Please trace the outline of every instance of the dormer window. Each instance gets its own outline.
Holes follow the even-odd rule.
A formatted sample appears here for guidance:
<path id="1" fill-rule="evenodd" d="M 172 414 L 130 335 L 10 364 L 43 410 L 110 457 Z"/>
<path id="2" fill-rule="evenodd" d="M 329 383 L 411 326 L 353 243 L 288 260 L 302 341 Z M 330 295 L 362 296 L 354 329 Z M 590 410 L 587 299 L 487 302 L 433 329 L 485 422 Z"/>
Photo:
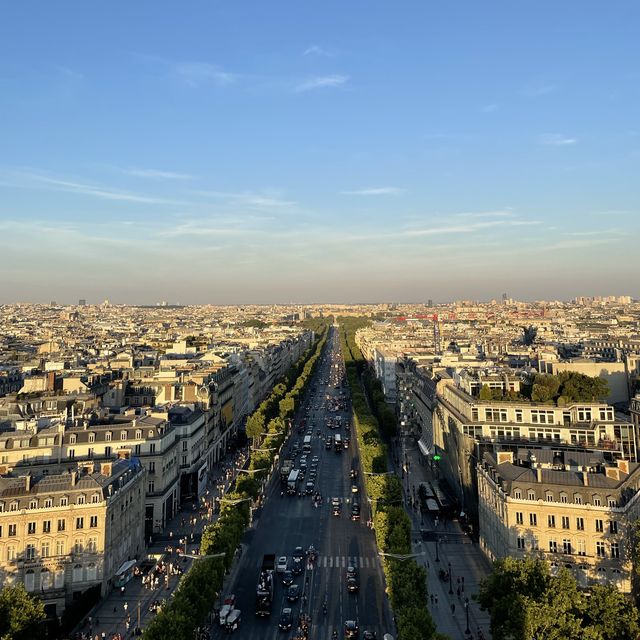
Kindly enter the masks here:
<path id="1" fill-rule="evenodd" d="M 610 496 L 608 496 L 607 499 L 607 503 L 609 508 L 616 508 L 617 506 L 617 500 L 614 498 Z"/>
<path id="2" fill-rule="evenodd" d="M 77 435 L 75 434 L 71 434 L 69 438 L 69 444 L 76 444 L 77 439 Z"/>
<path id="3" fill-rule="evenodd" d="M 153 430 L 149 430 L 148 435 L 149 438 L 153 438 L 154 436 L 154 432 Z"/>
<path id="4" fill-rule="evenodd" d="M 575 494 L 574 497 L 574 503 L 577 504 L 582 504 L 582 496 L 579 494 Z"/>
<path id="5" fill-rule="evenodd" d="M 34 499 L 29 502 L 29 509 L 37 509 L 38 505 L 37 500 Z"/>
<path id="6" fill-rule="evenodd" d="M 10 505 L 10 511 L 17 511 L 18 509 L 18 502 L 12 502 Z"/>
<path id="7" fill-rule="evenodd" d="M 120 436 L 122 441 L 126 440 L 127 438 L 127 432 L 125 431 L 121 431 L 121 436 Z"/>
<path id="8" fill-rule="evenodd" d="M 545 500 L 548 502 L 553 502 L 554 500 L 553 493 L 549 492 L 548 491 L 545 495 Z"/>
<path id="9" fill-rule="evenodd" d="M 601 497 L 598 495 L 593 495 L 592 500 L 593 507 L 594 506 L 602 506 L 602 504 Z"/>
<path id="10" fill-rule="evenodd" d="M 135 439 L 142 439 L 142 430 L 139 429 L 135 431 Z"/>
<path id="11" fill-rule="evenodd" d="M 536 496 L 535 491 L 531 490 L 528 490 L 528 500 L 536 501 Z"/>
<path id="12" fill-rule="evenodd" d="M 93 494 L 92 499 L 92 503 L 96 503 L 100 502 L 100 494 Z"/>
<path id="13" fill-rule="evenodd" d="M 95 433 L 90 433 L 88 436 L 88 442 L 91 443 L 95 443 Z"/>
<path id="14" fill-rule="evenodd" d="M 77 503 L 75 504 L 85 504 L 85 496 L 83 495 L 79 495 L 77 498 Z"/>
<path id="15" fill-rule="evenodd" d="M 60 498 L 60 501 L 59 506 L 68 506 L 68 497 L 66 496 L 64 496 Z"/>
<path id="16" fill-rule="evenodd" d="M 0 512 L 4 512 L 5 510 L 5 504 L 4 502 L 0 502 Z"/>
<path id="17" fill-rule="evenodd" d="M 568 496 L 566 493 L 562 492 L 560 494 L 560 502 L 563 503 L 568 503 Z"/>
<path id="18" fill-rule="evenodd" d="M 522 499 L 522 493 L 520 489 L 516 489 L 515 491 L 514 489 L 514 498 L 517 499 Z"/>
<path id="19" fill-rule="evenodd" d="M 110 442 L 112 439 L 112 432 L 108 431 L 107 431 L 105 435 L 105 441 Z"/>

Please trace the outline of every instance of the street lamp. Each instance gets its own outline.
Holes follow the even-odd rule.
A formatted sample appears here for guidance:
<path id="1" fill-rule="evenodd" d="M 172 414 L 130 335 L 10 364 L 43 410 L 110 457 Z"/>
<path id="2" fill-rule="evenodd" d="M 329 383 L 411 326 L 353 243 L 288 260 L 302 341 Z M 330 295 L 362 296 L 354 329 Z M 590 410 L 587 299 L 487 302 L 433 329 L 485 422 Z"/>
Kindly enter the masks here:
<path id="1" fill-rule="evenodd" d="M 448 562 L 449 582 L 449 594 L 452 595 L 453 595 L 452 583 L 452 579 L 451 562 Z"/>
<path id="2" fill-rule="evenodd" d="M 465 634 L 470 634 L 469 621 L 469 599 L 465 598 L 464 604 L 466 616 L 466 625 Z"/>

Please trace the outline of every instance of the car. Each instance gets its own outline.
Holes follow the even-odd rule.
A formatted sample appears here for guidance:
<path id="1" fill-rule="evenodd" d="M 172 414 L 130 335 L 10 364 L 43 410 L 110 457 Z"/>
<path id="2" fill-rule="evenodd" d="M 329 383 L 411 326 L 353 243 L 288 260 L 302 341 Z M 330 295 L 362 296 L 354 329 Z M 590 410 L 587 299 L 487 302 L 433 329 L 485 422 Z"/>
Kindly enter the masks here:
<path id="1" fill-rule="evenodd" d="M 377 635 L 375 631 L 371 630 L 364 630 L 362 635 L 363 639 L 364 640 L 377 640 Z"/>
<path id="2" fill-rule="evenodd" d="M 350 578 L 357 578 L 357 571 L 355 567 L 351 565 L 347 567 L 346 574 L 347 579 Z"/>
<path id="3" fill-rule="evenodd" d="M 286 556 L 282 556 L 278 558 L 276 568 L 276 572 L 281 573 L 287 571 L 288 567 L 288 560 Z"/>
<path id="4" fill-rule="evenodd" d="M 359 590 L 359 585 L 358 581 L 356 577 L 348 577 L 346 583 L 346 587 L 348 592 L 351 593 L 357 593 Z"/>
<path id="5" fill-rule="evenodd" d="M 287 587 L 292 585 L 294 581 L 294 576 L 291 570 L 287 570 L 282 573 L 282 581 L 283 585 Z"/>
<path id="6" fill-rule="evenodd" d="M 328 437 L 325 441 L 325 449 L 329 450 L 332 448 L 333 444 L 331 437 Z"/>
<path id="7" fill-rule="evenodd" d="M 347 620 L 344 625 L 344 634 L 345 638 L 359 638 L 359 629 L 357 621 L 353 620 Z"/>
<path id="8" fill-rule="evenodd" d="M 278 624 L 278 629 L 285 631 L 291 630 L 293 622 L 292 609 L 287 607 L 282 610 Z"/>
<path id="9" fill-rule="evenodd" d="M 292 556 L 293 561 L 299 560 L 300 561 L 304 560 L 304 558 L 305 554 L 303 549 L 302 546 L 296 546 Z"/>
<path id="10" fill-rule="evenodd" d="M 351 513 L 351 520 L 359 520 L 360 516 L 360 506 L 357 502 L 352 504 Z"/>
<path id="11" fill-rule="evenodd" d="M 304 570 L 304 566 L 303 561 L 302 559 L 294 558 L 292 562 L 292 567 L 291 572 L 292 570 L 293 575 L 300 575 L 302 574 Z"/>
<path id="12" fill-rule="evenodd" d="M 315 485 L 313 481 L 310 480 L 306 482 L 305 489 L 305 494 L 307 495 L 311 495 L 314 491 Z"/>
<path id="13" fill-rule="evenodd" d="M 296 584 L 291 584 L 287 590 L 287 602 L 295 602 L 299 600 L 300 596 L 300 585 Z"/>
<path id="14" fill-rule="evenodd" d="M 306 461 L 303 462 L 301 458 L 301 460 L 299 464 L 299 468 L 302 472 L 306 472 L 306 471 L 308 467 Z"/>
<path id="15" fill-rule="evenodd" d="M 353 484 L 351 486 L 351 493 L 355 494 L 358 493 L 359 489 L 357 485 Z"/>
<path id="16" fill-rule="evenodd" d="M 313 456 L 312 459 L 312 464 L 316 464 L 316 466 L 319 462 L 319 457 L 317 456 Z"/>

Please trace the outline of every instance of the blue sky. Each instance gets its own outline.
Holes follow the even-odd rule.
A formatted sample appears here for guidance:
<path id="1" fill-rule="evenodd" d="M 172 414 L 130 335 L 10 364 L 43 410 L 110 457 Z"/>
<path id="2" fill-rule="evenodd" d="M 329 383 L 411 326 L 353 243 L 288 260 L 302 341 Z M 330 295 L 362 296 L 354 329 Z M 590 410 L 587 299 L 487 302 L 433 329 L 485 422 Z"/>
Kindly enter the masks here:
<path id="1" fill-rule="evenodd" d="M 524 300 L 610 293 L 640 295 L 635 258 L 640 232 L 640 6 L 637 2 L 535 1 L 384 2 L 372 0 L 190 2 L 138 1 L 91 2 L 62 0 L 54 3 L 5 3 L 0 18 L 0 246 L 3 261 L 0 301 L 90 301 L 207 303 L 491 299 L 505 291 Z"/>

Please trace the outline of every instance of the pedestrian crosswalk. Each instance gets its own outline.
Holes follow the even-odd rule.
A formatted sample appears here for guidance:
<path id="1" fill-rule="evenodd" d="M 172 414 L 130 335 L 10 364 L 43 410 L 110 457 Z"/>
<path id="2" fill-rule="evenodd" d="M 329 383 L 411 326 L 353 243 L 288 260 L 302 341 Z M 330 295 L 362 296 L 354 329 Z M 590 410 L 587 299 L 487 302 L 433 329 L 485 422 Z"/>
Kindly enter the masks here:
<path id="1" fill-rule="evenodd" d="M 360 556 L 356 557 L 338 556 L 330 556 L 320 555 L 316 563 L 316 568 L 337 569 L 345 569 L 350 566 L 361 569 L 372 568 L 377 567 L 378 557 L 364 557 Z"/>

